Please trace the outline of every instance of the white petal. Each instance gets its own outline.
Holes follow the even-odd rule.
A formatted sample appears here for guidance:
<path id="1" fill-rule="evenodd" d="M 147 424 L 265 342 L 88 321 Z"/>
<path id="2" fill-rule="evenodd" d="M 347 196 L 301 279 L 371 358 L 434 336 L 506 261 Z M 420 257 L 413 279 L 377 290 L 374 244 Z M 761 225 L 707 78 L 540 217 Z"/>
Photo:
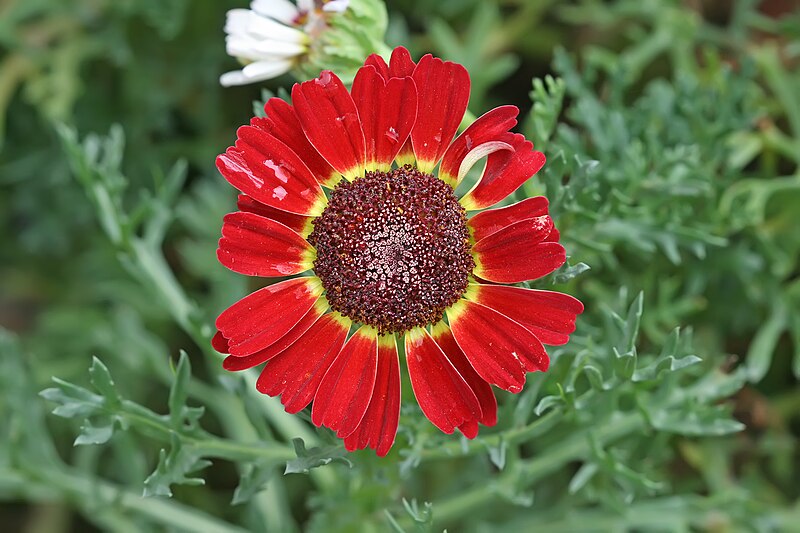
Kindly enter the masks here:
<path id="1" fill-rule="evenodd" d="M 261 15 L 266 16 L 287 24 L 291 24 L 300 14 L 296 6 L 288 0 L 253 0 L 251 4 L 251 9 Z"/>
<path id="2" fill-rule="evenodd" d="M 293 57 L 304 53 L 308 50 L 307 46 L 295 43 L 290 43 L 268 39 L 259 42 L 253 50 L 262 55 L 282 57 Z"/>
<path id="3" fill-rule="evenodd" d="M 297 7 L 301 13 L 308 13 L 314 10 L 315 6 L 314 4 L 314 0 L 297 0 Z"/>
<path id="4" fill-rule="evenodd" d="M 304 43 L 308 41 L 307 35 L 301 31 L 285 25 L 270 18 L 259 15 L 253 11 L 242 9 L 235 9 L 228 11 L 224 30 L 228 35 L 247 36 L 255 37 L 260 39 L 267 38 L 289 42 Z"/>
<path id="5" fill-rule="evenodd" d="M 253 14 L 250 10 L 244 9 L 232 9 L 227 12 L 226 17 L 226 22 L 224 28 L 225 33 L 230 34 L 244 34 L 247 30 L 250 18 Z"/>
<path id="6" fill-rule="evenodd" d="M 248 37 L 230 36 L 226 36 L 226 50 L 229 56 L 247 59 L 254 61 L 264 59 L 289 58 L 305 53 L 308 50 L 306 46 L 293 43 L 288 43 L 269 39 L 263 40 L 256 40 Z"/>
<path id="7" fill-rule="evenodd" d="M 246 31 L 251 35 L 262 38 L 269 38 L 282 41 L 302 43 L 309 41 L 307 35 L 303 32 L 285 25 L 269 18 L 253 14 L 250 20 Z"/>
<path id="8" fill-rule="evenodd" d="M 350 0 L 331 0 L 323 5 L 323 11 L 327 12 L 331 12 L 342 13 L 348 8 Z"/>
<path id="9" fill-rule="evenodd" d="M 222 86 L 227 87 L 247 84 L 250 80 L 246 78 L 241 70 L 233 71 L 227 72 L 221 75 L 219 81 Z"/>
<path id="10" fill-rule="evenodd" d="M 292 66 L 292 62 L 288 60 L 264 60 L 246 65 L 242 70 L 245 76 L 254 81 L 264 80 L 276 77 L 289 71 Z"/>

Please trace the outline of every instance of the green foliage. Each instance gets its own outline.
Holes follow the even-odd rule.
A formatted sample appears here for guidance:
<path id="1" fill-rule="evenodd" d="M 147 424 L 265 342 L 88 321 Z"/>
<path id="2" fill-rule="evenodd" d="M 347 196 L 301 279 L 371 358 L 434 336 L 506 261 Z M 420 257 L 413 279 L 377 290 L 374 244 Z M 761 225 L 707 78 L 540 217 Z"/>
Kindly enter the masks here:
<path id="1" fill-rule="evenodd" d="M 0 155 L 0 213 L 4 245 L 0 255 L 0 496 L 3 523 L 28 525 L 54 503 L 60 510 L 60 529 L 95 527 L 102 530 L 271 531 L 789 531 L 800 521 L 798 451 L 800 352 L 800 239 L 795 225 L 800 206 L 799 14 L 776 15 L 772 3 L 694 4 L 649 1 L 581 2 L 409 0 L 388 3 L 388 41 L 464 63 L 472 75 L 471 114 L 477 116 L 499 103 L 520 105 L 520 128 L 549 158 L 546 167 L 508 201 L 545 193 L 570 258 L 560 270 L 528 286 L 563 290 L 578 296 L 587 306 L 568 345 L 548 348 L 553 361 L 547 374 L 531 374 L 522 394 L 499 393 L 499 424 L 470 440 L 436 431 L 409 396 L 403 407 L 396 445 L 385 459 L 367 451 L 348 454 L 338 440 L 254 390 L 254 372 L 225 373 L 209 342 L 217 312 L 254 288 L 214 260 L 221 218 L 234 207 L 234 193 L 215 172 L 212 159 L 232 141 L 234 132 L 269 95 L 287 96 L 285 79 L 265 87 L 219 89 L 216 78 L 235 63 L 223 53 L 224 9 L 246 6 L 242 1 L 189 8 L 188 2 L 12 1 L 0 9 L 0 123 L 6 128 Z M 383 3 L 357 1 L 338 39 L 324 45 L 339 59 L 313 68 L 353 69 L 366 46 L 385 53 L 379 38 L 387 22 Z"/>

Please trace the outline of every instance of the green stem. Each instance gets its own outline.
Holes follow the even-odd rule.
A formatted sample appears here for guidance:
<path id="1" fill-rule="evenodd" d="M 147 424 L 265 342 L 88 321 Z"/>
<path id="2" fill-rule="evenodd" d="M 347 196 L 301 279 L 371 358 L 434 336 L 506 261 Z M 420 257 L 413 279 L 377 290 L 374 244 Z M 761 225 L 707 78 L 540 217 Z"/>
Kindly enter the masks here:
<path id="1" fill-rule="evenodd" d="M 46 469 L 22 473 L 12 470 L 0 471 L 0 477 L 5 485 L 11 485 L 27 496 L 41 500 L 65 497 L 83 507 L 84 515 L 90 518 L 98 516 L 97 506 L 101 504 L 105 507 L 115 507 L 127 512 L 133 512 L 156 522 L 168 529 L 184 531 L 199 531 L 211 533 L 244 533 L 242 529 L 218 519 L 198 509 L 189 507 L 172 500 L 157 498 L 145 498 L 140 495 L 97 478 L 87 478 L 85 472 L 73 473 L 66 467 Z M 101 514 L 105 514 L 108 510 L 104 508 Z"/>

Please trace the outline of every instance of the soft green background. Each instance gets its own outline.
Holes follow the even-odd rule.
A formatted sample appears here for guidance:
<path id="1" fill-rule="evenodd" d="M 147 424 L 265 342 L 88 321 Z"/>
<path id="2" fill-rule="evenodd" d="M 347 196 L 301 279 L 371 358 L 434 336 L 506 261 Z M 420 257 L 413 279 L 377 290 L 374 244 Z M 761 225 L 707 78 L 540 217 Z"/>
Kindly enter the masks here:
<path id="1" fill-rule="evenodd" d="M 377 459 L 370 451 L 347 455 L 329 432 L 314 429 L 306 415 L 290 416 L 253 390 L 254 376 L 225 374 L 208 342 L 215 314 L 248 291 L 248 280 L 225 270 L 213 257 L 223 214 L 234 209 L 235 193 L 214 170 L 213 158 L 233 141 L 236 127 L 249 119 L 262 87 L 220 88 L 217 77 L 237 64 L 224 54 L 223 13 L 246 2 L 156 0 L 1 0 L 0 16 L 0 525 L 9 531 L 307 531 L 800 531 L 800 387 L 800 169 L 800 7 L 790 0 L 694 1 L 399 0 L 390 2 L 387 41 L 463 63 L 473 76 L 471 111 L 477 115 L 498 104 L 513 103 L 522 109 L 520 129 L 549 157 L 547 167 L 512 198 L 546 193 L 570 258 L 568 267 L 534 284 L 576 294 L 587 305 L 571 344 L 551 350 L 552 371 L 532 376 L 521 395 L 500 394 L 500 423 L 471 442 L 435 431 L 409 397 L 404 406 L 397 443 L 387 459 Z M 287 77 L 266 84 L 273 92 L 294 82 Z"/>

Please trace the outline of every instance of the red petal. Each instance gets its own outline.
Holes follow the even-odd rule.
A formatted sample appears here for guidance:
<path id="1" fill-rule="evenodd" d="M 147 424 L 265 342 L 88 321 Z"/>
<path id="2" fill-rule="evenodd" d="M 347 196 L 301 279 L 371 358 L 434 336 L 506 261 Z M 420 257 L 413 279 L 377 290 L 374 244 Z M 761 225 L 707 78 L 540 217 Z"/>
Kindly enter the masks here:
<path id="1" fill-rule="evenodd" d="M 286 211 L 303 215 L 316 215 L 321 212 L 325 201 L 325 197 L 318 183 L 300 158 L 290 149 L 270 134 L 251 126 L 242 126 L 237 132 L 238 138 L 235 147 L 231 147 L 223 154 L 217 157 L 217 167 L 222 174 L 233 186 L 262 203 Z"/>
<path id="2" fill-rule="evenodd" d="M 355 431 L 364 416 L 371 399 L 376 379 L 378 347 L 377 335 L 371 328 L 364 326 L 351 337 L 324 377 L 315 397 L 312 413 L 312 422 L 318 426 L 323 425 L 335 431 L 339 438 L 346 437 Z"/>
<path id="3" fill-rule="evenodd" d="M 447 312 L 454 337 L 476 371 L 487 381 L 496 384 L 481 373 L 479 366 L 486 364 L 486 356 L 494 357 L 498 363 L 504 360 L 516 371 L 510 360 L 517 359 L 525 372 L 546 371 L 549 365 L 549 358 L 542 343 L 529 331 L 523 326 L 495 310 L 475 302 L 461 300 Z"/>
<path id="4" fill-rule="evenodd" d="M 461 425 L 458 428 L 466 438 L 471 439 L 475 438 L 478 434 L 479 430 L 479 426 L 477 420 L 473 419 L 465 422 Z"/>
<path id="5" fill-rule="evenodd" d="M 324 376 L 340 352 L 345 342 L 349 328 L 346 322 L 339 319 L 333 314 L 327 314 L 315 322 L 297 341 L 267 364 L 256 383 L 256 387 L 259 392 L 272 396 L 281 395 L 281 401 L 288 413 L 296 413 L 306 407 L 312 400 L 317 391 Z"/>
<path id="6" fill-rule="evenodd" d="M 376 71 L 384 80 L 388 80 L 390 77 L 389 72 L 389 68 L 385 60 L 379 55 L 374 53 L 369 55 L 365 61 L 363 66 L 372 66 Z"/>
<path id="7" fill-rule="evenodd" d="M 410 53 L 405 47 L 400 46 L 395 48 L 392 52 L 390 60 L 388 77 L 403 77 L 412 76 L 417 65 L 412 59 Z"/>
<path id="8" fill-rule="evenodd" d="M 475 215 L 469 219 L 467 224 L 471 231 L 474 241 L 477 242 L 501 229 L 523 220 L 539 217 L 548 214 L 548 200 L 543 196 L 529 198 L 506 207 L 486 210 Z"/>
<path id="9" fill-rule="evenodd" d="M 334 169 L 350 179 L 363 175 L 365 160 L 365 149 L 364 136 L 355 104 L 341 80 L 333 73 L 327 70 L 322 72 L 318 78 L 294 85 L 292 89 L 292 99 L 296 113 L 309 140 L 316 149 Z"/>
<path id="10" fill-rule="evenodd" d="M 231 355 L 242 356 L 252 354 L 269 346 L 281 338 L 299 322 L 314 305 L 322 291 L 321 283 L 317 277 L 302 277 L 288 280 L 265 287 L 243 298 L 221 313 L 216 321 L 216 326 L 228 340 Z"/>
<path id="11" fill-rule="evenodd" d="M 400 397 L 400 376 L 397 349 L 394 336 L 379 338 L 378 355 L 378 364 L 375 385 L 369 406 L 357 430 L 345 438 L 345 446 L 348 451 L 367 448 L 375 449 L 378 456 L 385 456 L 392 446 L 395 440 L 398 424 L 401 404 Z"/>
<path id="12" fill-rule="evenodd" d="M 313 260 L 313 249 L 304 238 L 279 222 L 250 213 L 236 211 L 225 216 L 223 220 L 222 235 L 217 252 L 217 256 L 220 262 L 232 271 L 251 276 L 274 277 L 294 275 L 311 269 Z"/>
<path id="13" fill-rule="evenodd" d="M 481 209 L 492 206 L 505 198 L 541 169 L 545 162 L 545 157 L 543 153 L 533 150 L 533 144 L 519 134 L 509 134 L 498 140 L 506 142 L 513 147 L 515 151 L 501 150 L 488 155 L 486 167 L 481 178 L 474 188 L 461 199 L 462 205 L 469 210 Z"/>
<path id="14" fill-rule="evenodd" d="M 562 345 L 568 342 L 569 336 L 575 329 L 576 316 L 584 311 L 583 304 L 572 296 L 555 292 L 493 285 L 473 284 L 467 293 L 468 298 L 495 310 L 522 325 L 531 332 L 543 343 L 551 345 Z"/>
<path id="15" fill-rule="evenodd" d="M 473 247 L 476 265 L 474 272 L 475 276 L 494 282 L 505 283 L 514 283 L 536 279 L 552 272 L 566 261 L 565 249 L 558 243 L 542 241 L 549 235 L 553 223 L 548 215 L 521 221 L 500 230 L 477 242 Z"/>
<path id="16" fill-rule="evenodd" d="M 328 306 L 323 298 L 303 316 L 303 318 L 278 340 L 267 347 L 252 354 L 244 356 L 238 355 L 231 355 L 223 361 L 223 368 L 229 371 L 241 371 L 261 364 L 275 357 L 297 341 L 325 312 Z"/>
<path id="17" fill-rule="evenodd" d="M 217 331 L 211 340 L 211 344 L 214 349 L 221 354 L 225 354 L 229 353 L 228 341 L 222 334 L 220 331 Z"/>
<path id="18" fill-rule="evenodd" d="M 467 108 L 470 90 L 469 75 L 463 66 L 426 55 L 420 61 L 412 74 L 418 90 L 418 107 L 417 120 L 411 133 L 411 139 L 418 167 L 421 171 L 430 173 L 441 158 L 454 136 Z"/>
<path id="19" fill-rule="evenodd" d="M 366 146 L 366 169 L 389 171 L 392 162 L 408 137 L 416 119 L 417 97 L 414 82 L 411 78 L 392 78 L 386 83 L 373 66 L 363 66 L 357 73 L 354 80 L 351 93 L 359 113 Z"/>
<path id="20" fill-rule="evenodd" d="M 290 104 L 279 98 L 270 98 L 265 105 L 266 118 L 260 119 L 258 124 L 290 148 L 301 158 L 320 184 L 332 188 L 341 179 L 339 173 L 335 171 L 311 144 L 304 133 L 294 110 Z"/>
<path id="21" fill-rule="evenodd" d="M 508 339 L 505 332 L 496 328 L 493 314 L 488 317 L 484 309 L 501 317 L 498 313 L 474 303 L 461 300 L 447 310 L 447 317 L 454 337 L 475 371 L 486 381 L 512 393 L 519 393 L 524 385 L 526 370 L 515 349 L 508 349 Z M 521 329 L 525 329 L 517 325 Z"/>
<path id="22" fill-rule="evenodd" d="M 497 421 L 497 402 L 491 387 L 473 368 L 457 343 L 450 329 L 443 321 L 432 328 L 431 335 L 452 364 L 472 390 L 479 402 L 482 415 L 478 421 L 485 426 L 494 426 Z M 466 434 L 465 429 L 459 428 L 469 438 L 473 438 Z M 477 426 L 474 431 L 477 433 Z"/>
<path id="23" fill-rule="evenodd" d="M 482 416 L 479 402 L 471 388 L 453 366 L 427 331 L 422 328 L 417 328 L 405 334 L 406 356 L 410 379 L 415 396 L 425 416 L 438 428 L 445 433 L 450 434 L 457 428 L 472 420 L 480 420 Z"/>
<path id="24" fill-rule="evenodd" d="M 303 236 L 310 234 L 312 228 L 310 223 L 313 218 L 288 212 L 263 204 L 244 194 L 239 194 L 237 201 L 237 206 L 240 211 L 251 213 L 277 221 Z"/>
<path id="25" fill-rule="evenodd" d="M 517 122 L 516 118 L 519 112 L 517 106 L 505 105 L 491 110 L 475 120 L 464 132 L 455 139 L 444 154 L 440 168 L 439 177 L 455 187 L 459 181 L 458 176 L 461 164 L 467 154 L 473 149 L 486 142 L 498 140 L 501 136 L 515 126 Z"/>

